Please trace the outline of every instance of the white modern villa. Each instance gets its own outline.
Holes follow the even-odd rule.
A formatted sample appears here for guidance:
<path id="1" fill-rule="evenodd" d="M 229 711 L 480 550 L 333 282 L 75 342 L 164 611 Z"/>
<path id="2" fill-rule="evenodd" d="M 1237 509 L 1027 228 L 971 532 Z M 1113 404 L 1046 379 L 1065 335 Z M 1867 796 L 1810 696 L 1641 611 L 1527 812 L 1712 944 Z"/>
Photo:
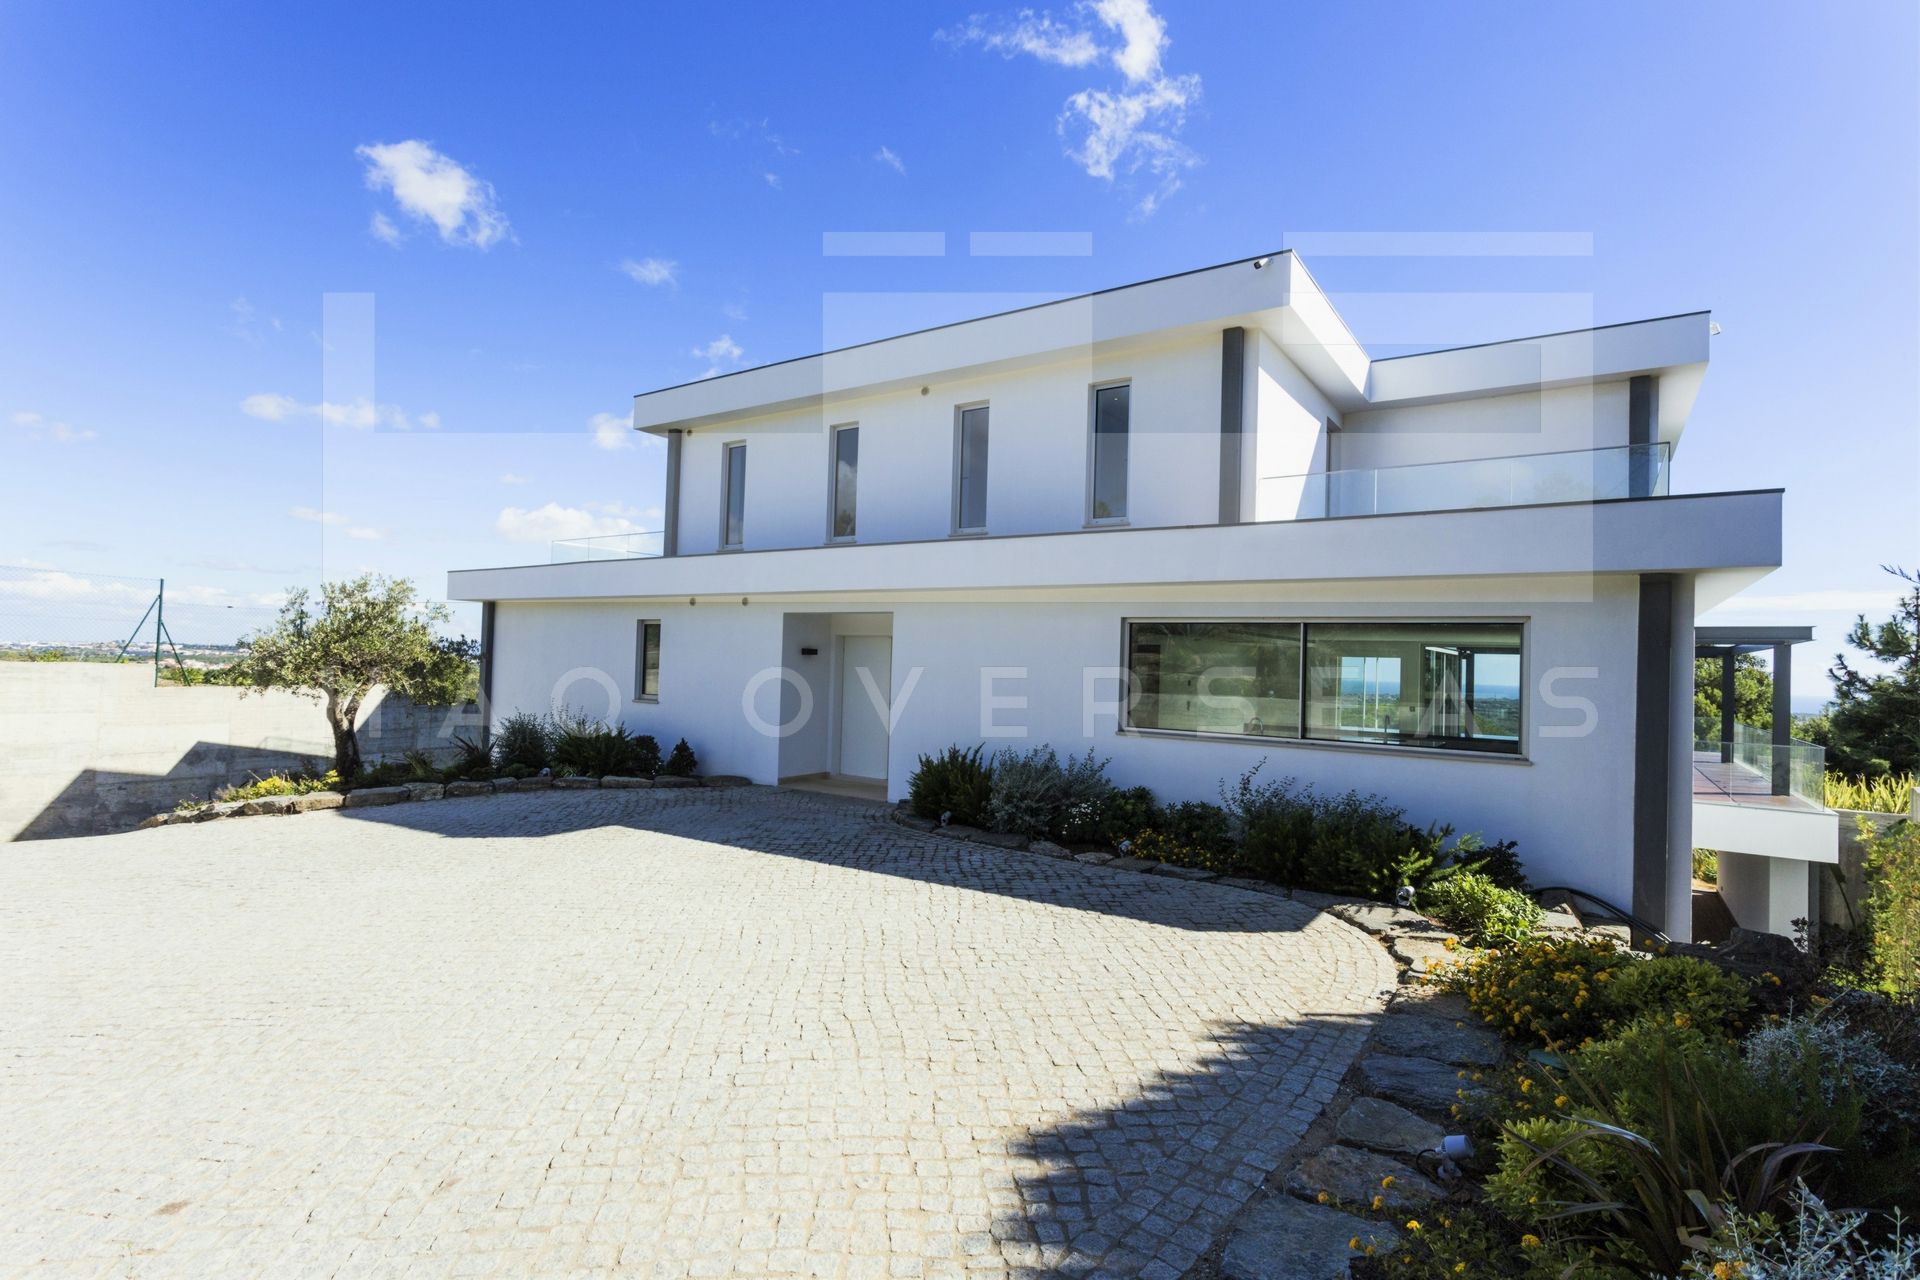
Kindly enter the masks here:
<path id="1" fill-rule="evenodd" d="M 1782 932 L 1808 905 L 1819 863 L 1835 860 L 1836 816 L 1820 806 L 1817 762 L 1785 738 L 1728 724 L 1699 742 L 1693 707 L 1695 653 L 1726 655 L 1806 638 L 1780 629 L 1696 634 L 1695 619 L 1780 564 L 1782 491 L 1671 493 L 1676 454 L 1708 364 L 1712 329 L 1705 311 L 1398 358 L 1371 359 L 1295 255 L 1282 252 L 930 329 L 637 395 L 633 428 L 665 439 L 664 530 L 555 545 L 551 564 L 453 571 L 449 596 L 483 603 L 484 686 L 492 717 L 562 707 L 696 748 L 705 771 L 902 797 L 918 756 L 956 744 L 1094 750 L 1120 785 L 1145 784 L 1164 800 L 1204 799 L 1264 758 L 1263 776 L 1386 795 L 1416 819 L 1516 841 L 1533 882 L 1597 894 L 1684 940 L 1691 934 L 1691 851 L 1697 842 L 1723 850 L 1723 894 L 1742 925 Z"/>

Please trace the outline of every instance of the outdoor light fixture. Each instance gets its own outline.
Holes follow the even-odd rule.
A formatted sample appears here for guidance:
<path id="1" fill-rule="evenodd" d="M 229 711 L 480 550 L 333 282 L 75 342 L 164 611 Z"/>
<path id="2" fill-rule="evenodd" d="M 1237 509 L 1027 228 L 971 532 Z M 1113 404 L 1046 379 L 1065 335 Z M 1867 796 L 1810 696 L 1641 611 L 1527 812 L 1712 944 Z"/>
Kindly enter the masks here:
<path id="1" fill-rule="evenodd" d="M 818 656 L 818 649 L 815 647 L 802 647 L 800 650 L 800 655 L 806 657 Z"/>
<path id="2" fill-rule="evenodd" d="M 1253 268 L 1257 270 L 1262 269 L 1268 265 L 1270 259 L 1266 257 L 1262 257 L 1254 260 L 1252 264 Z"/>

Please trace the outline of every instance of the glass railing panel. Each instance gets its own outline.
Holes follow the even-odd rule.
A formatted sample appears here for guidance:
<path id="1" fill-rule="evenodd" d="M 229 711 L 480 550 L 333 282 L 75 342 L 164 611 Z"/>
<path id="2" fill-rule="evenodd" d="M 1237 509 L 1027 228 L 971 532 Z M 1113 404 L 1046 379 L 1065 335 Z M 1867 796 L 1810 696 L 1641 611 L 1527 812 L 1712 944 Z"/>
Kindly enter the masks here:
<path id="1" fill-rule="evenodd" d="M 560 563 L 637 558 L 653 558 L 663 555 L 663 531 L 637 531 L 629 533 L 583 538 L 555 540 L 550 545 L 550 563 Z"/>
<path id="2" fill-rule="evenodd" d="M 1664 495 L 1668 492 L 1670 445 L 1656 444 L 1449 461 L 1380 468 L 1350 469 L 1261 477 L 1257 491 L 1257 519 L 1276 521 L 1534 505 Z"/>
<path id="3" fill-rule="evenodd" d="M 1734 740 L 1697 739 L 1693 751 L 1693 793 L 1698 798 L 1737 804 L 1780 806 L 1784 804 L 1824 809 L 1825 748 L 1796 739 L 1782 745 L 1773 744 L 1767 730 L 1736 723 Z"/>

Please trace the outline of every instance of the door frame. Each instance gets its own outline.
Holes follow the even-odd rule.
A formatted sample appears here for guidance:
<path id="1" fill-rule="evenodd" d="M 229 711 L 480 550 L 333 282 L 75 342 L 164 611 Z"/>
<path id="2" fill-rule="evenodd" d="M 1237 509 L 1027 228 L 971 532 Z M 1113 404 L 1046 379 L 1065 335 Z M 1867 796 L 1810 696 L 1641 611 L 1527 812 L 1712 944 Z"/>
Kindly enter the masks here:
<path id="1" fill-rule="evenodd" d="M 891 720 L 892 668 L 894 654 L 893 637 L 889 634 L 859 633 L 845 633 L 834 636 L 833 673 L 834 697 L 831 712 L 833 718 L 830 733 L 830 761 L 832 777 L 862 778 L 882 782 L 890 782 L 891 726 L 886 723 L 887 758 L 879 777 L 848 773 L 843 766 L 845 703 L 848 693 L 857 692 L 864 698 L 868 696 L 864 687 L 855 676 L 847 659 L 846 649 L 850 641 L 884 641 L 888 651 L 888 683 L 884 692 L 887 702 L 885 714 L 887 722 Z"/>

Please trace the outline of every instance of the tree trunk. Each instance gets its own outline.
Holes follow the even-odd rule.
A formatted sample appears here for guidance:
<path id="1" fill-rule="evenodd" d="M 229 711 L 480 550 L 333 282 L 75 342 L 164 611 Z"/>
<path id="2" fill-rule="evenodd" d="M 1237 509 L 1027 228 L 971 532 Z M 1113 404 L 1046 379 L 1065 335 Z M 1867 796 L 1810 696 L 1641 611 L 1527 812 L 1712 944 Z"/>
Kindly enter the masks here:
<path id="1" fill-rule="evenodd" d="M 329 694 L 326 705 L 326 712 L 334 740 L 334 769 L 342 781 L 349 781 L 361 772 L 361 758 L 355 728 L 359 699 L 354 699 L 343 706 L 335 696 Z"/>

